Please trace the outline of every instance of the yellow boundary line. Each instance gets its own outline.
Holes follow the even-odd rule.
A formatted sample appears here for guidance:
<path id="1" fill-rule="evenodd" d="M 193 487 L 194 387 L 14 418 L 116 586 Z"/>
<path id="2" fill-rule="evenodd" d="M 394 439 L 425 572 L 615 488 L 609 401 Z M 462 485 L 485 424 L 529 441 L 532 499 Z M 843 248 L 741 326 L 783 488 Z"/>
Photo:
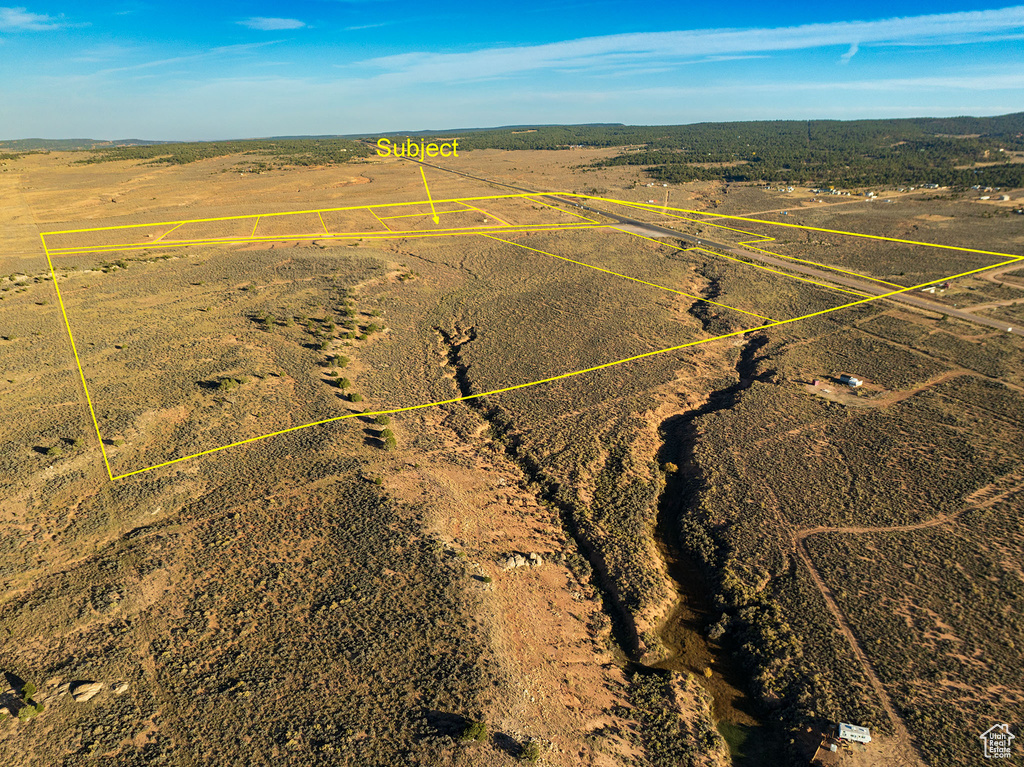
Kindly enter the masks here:
<path id="1" fill-rule="evenodd" d="M 432 217 L 434 224 L 439 223 L 437 210 L 433 201 L 425 175 L 424 165 L 419 164 L 419 168 L 431 209 Z"/>
<path id="2" fill-rule="evenodd" d="M 779 271 L 771 268 L 746 261 L 742 259 L 730 256 L 698 246 L 692 246 L 688 248 L 681 247 L 617 227 L 611 227 L 627 234 L 654 242 L 660 245 L 678 250 L 682 252 L 699 251 L 730 260 L 804 282 L 835 292 L 841 292 L 853 295 L 862 296 L 868 295 L 862 292 L 839 288 L 805 278 Z"/>
<path id="3" fill-rule="evenodd" d="M 175 226 L 165 232 L 157 238 L 154 242 L 161 241 L 165 239 L 168 235 L 179 228 L 185 224 L 183 223 Z"/>
<path id="4" fill-rule="evenodd" d="M 580 370 L 477 394 L 440 401 L 384 410 L 351 413 L 285 429 L 174 459 L 156 465 L 111 477 L 112 480 L 118 480 L 224 450 L 303 429 L 356 417 L 388 415 L 444 405 L 508 392 L 548 383 L 612 367 L 630 362 L 756 331 L 763 330 L 822 315 L 918 289 L 935 283 L 958 278 L 1007 264 L 1024 261 L 1024 257 L 1017 257 L 1004 262 L 983 267 L 974 270 L 909 287 L 793 318 L 777 321 L 756 327 L 649 352 Z"/>
<path id="5" fill-rule="evenodd" d="M 111 469 L 91 397 L 89 393 L 84 373 L 71 328 L 56 275 L 45 241 L 45 237 L 41 233 L 40 237 L 47 260 L 62 316 L 69 338 L 74 357 L 87 402 L 90 415 L 95 429 L 107 474 L 112 482 L 115 478 Z"/>
<path id="6" fill-rule="evenodd" d="M 255 237 L 255 233 L 259 224 L 261 216 L 256 216 L 256 220 L 254 224 L 251 232 L 250 237 Z"/>
<path id="7" fill-rule="evenodd" d="M 494 214 L 480 208 L 463 203 L 463 204 L 467 211 L 475 211 L 490 217 L 507 226 L 512 227 L 517 226 Z"/>
<path id="8" fill-rule="evenodd" d="M 435 214 L 427 212 L 422 213 L 404 214 L 401 215 L 380 217 L 379 218 L 383 221 L 402 218 L 421 217 L 425 216 L 429 217 Z M 460 210 L 436 211 L 436 215 L 440 216 L 441 215 L 467 212 L 473 209 L 463 209 Z"/>
<path id="9" fill-rule="evenodd" d="M 135 224 L 51 231 L 42 233 L 46 235 L 66 234 L 171 225 L 176 224 L 250 219 L 256 214 L 244 214 L 240 215 Z M 347 206 L 343 207 L 267 213 L 259 214 L 261 218 L 359 210 L 370 210 L 377 208 L 405 207 L 415 205 L 428 205 L 426 200 L 369 205 Z M 530 197 L 538 193 L 524 193 L 434 200 L 434 203 L 474 201 Z M 573 196 L 569 193 L 553 193 L 568 196 Z"/>
<path id="10" fill-rule="evenodd" d="M 527 231 L 557 231 L 569 229 L 591 229 L 609 226 L 602 224 L 574 224 L 514 225 L 509 228 L 482 225 L 462 228 L 429 230 L 392 230 L 382 221 L 381 223 L 387 228 L 387 232 L 371 232 L 337 233 L 325 235 L 319 234 L 268 235 L 257 237 L 236 237 L 184 240 L 176 240 L 169 243 L 135 243 L 124 245 L 108 245 L 85 248 L 73 248 L 51 249 L 51 254 L 61 256 L 78 254 L 144 250 L 163 248 L 180 248 L 192 245 L 218 245 L 271 242 L 308 241 L 330 239 L 348 240 L 353 239 L 387 239 L 432 236 L 456 236 L 462 234 L 479 234 L 489 232 L 513 233 Z"/>
<path id="11" fill-rule="evenodd" d="M 303 429 L 352 418 L 406 412 L 489 396 L 553 382 L 639 360 L 761 330 L 767 329 L 827 314 L 847 308 L 883 299 L 938 283 L 963 277 L 1002 266 L 1024 261 L 1024 256 L 928 243 L 790 224 L 786 224 L 723 214 L 708 214 L 700 211 L 672 208 L 673 211 L 755 222 L 760 224 L 784 226 L 916 245 L 1005 257 L 1009 259 L 998 263 L 984 266 L 955 275 L 940 278 L 909 287 L 905 287 L 876 296 L 870 296 L 838 306 L 783 320 L 775 320 L 759 326 L 636 355 L 607 363 L 559 375 L 476 394 L 441 401 L 385 410 L 351 413 L 296 426 L 224 445 L 118 475 L 112 474 L 95 411 L 60 290 L 56 273 L 46 241 L 46 235 L 166 225 L 252 218 L 252 214 L 190 221 L 104 227 L 41 233 L 40 236 L 75 360 L 109 479 L 115 481 L 199 457 Z M 404 233 L 391 233 L 382 238 L 397 236 L 453 236 L 457 234 L 481 234 L 495 240 L 531 250 L 536 250 L 477 231 L 455 230 L 454 232 Z M 639 207 L 648 207 L 630 202 L 575 194 L 563 194 L 567 196 Z M 576 224 L 556 228 L 536 227 L 523 231 L 555 231 L 582 228 L 600 228 L 605 225 L 592 226 Z M 464 198 L 455 201 L 491 199 L 502 199 L 532 197 L 533 193 L 512 195 L 499 195 L 476 198 Z M 360 209 L 367 209 L 376 216 L 372 208 L 390 206 L 379 205 L 375 206 L 357 206 L 333 209 L 323 209 L 323 212 Z M 537 252 L 601 271 L 606 270 L 542 251 Z M 256 225 L 263 215 L 296 215 L 322 211 L 318 210 L 257 215 Z M 607 227 L 628 233 L 663 245 L 667 243 L 613 227 Z M 118 246 L 119 250 L 142 249 L 154 245 L 133 247 Z M 613 272 L 608 273 L 638 282 L 644 282 Z M 422 203 L 392 203 L 391 206 L 410 205 Z M 642 283 L 668 290 L 673 290 L 651 283 Z M 179 247 L 189 242 L 183 241 L 172 246 Z M 683 251 L 693 249 L 668 246 Z M 330 235 L 349 239 L 355 237 L 349 236 Z M 713 255 L 726 257 L 712 251 L 706 251 Z M 364 235 L 357 239 L 375 239 Z M 748 265 L 753 265 L 739 259 L 732 259 Z M 73 252 L 99 252 L 95 251 L 79 250 Z M 444 200 L 438 202 L 449 202 L 453 200 Z M 270 238 L 278 241 L 283 238 Z M 289 240 L 298 239 L 290 236 Z"/>
<path id="12" fill-rule="evenodd" d="M 368 207 L 366 210 L 371 213 L 384 228 L 385 231 L 389 232 L 393 231 L 385 222 L 381 217 L 377 215 L 375 211 Z"/>
<path id="13" fill-rule="evenodd" d="M 322 217 L 322 215 L 320 211 L 318 211 L 317 214 L 321 224 L 324 230 L 324 233 L 329 235 L 330 233 Z"/>
<path id="14" fill-rule="evenodd" d="M 583 262 L 564 257 L 511 241 L 506 240 L 490 235 L 481 235 L 487 238 L 538 253 L 601 272 L 645 285 L 688 297 L 698 301 L 704 302 L 763 320 L 774 321 L 772 318 L 706 299 L 696 295 L 642 280 Z"/>
<path id="15" fill-rule="evenodd" d="M 755 223 L 765 225 L 801 229 L 914 245 L 986 255 L 990 255 L 1015 259 L 1024 257 L 1008 253 L 988 251 L 970 248 L 896 238 L 801 225 L 785 222 L 778 222 L 733 215 L 712 213 L 701 211 L 679 208 L 667 208 L 673 211 Z M 653 205 L 585 195 L 574 193 L 558 193 L 563 196 L 607 202 L 642 208 L 653 212 L 660 213 L 657 205 Z"/>
<path id="16" fill-rule="evenodd" d="M 704 220 L 669 214 L 662 210 L 656 212 L 667 217 L 691 222 L 754 236 L 753 240 L 738 241 L 737 245 L 785 260 L 812 265 L 824 269 L 875 282 L 892 287 L 904 287 L 901 285 L 866 275 L 813 261 L 774 252 L 752 246 L 758 243 L 774 242 L 778 240 L 768 235 L 762 235 L 757 233 Z M 649 207 L 637 204 L 633 206 L 649 211 Z M 770 224 L 774 222 L 764 222 Z"/>
<path id="17" fill-rule="evenodd" d="M 699 246 L 694 246 L 689 248 L 677 248 L 686 251 L 695 250 L 750 266 L 758 269 L 817 286 L 833 292 L 839 292 L 851 295 L 862 296 L 869 295 L 861 291 L 833 286 L 808 278 L 790 274 L 764 265 L 755 263 L 738 257 L 728 255 Z"/>
<path id="18" fill-rule="evenodd" d="M 573 211 L 558 207 L 545 202 L 537 198 L 529 198 L 531 201 L 560 212 L 567 213 L 587 221 L 594 223 L 599 223 L 598 221 L 582 215 Z"/>

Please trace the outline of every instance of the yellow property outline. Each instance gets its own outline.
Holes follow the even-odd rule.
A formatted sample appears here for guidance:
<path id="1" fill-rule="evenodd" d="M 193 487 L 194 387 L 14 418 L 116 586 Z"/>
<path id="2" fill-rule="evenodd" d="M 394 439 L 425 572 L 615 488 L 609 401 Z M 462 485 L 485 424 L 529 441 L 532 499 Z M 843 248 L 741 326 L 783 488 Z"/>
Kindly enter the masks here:
<path id="1" fill-rule="evenodd" d="M 613 229 L 683 251 L 696 250 L 727 258 L 724 254 L 698 247 L 683 248 L 590 219 L 592 224 L 478 226 L 449 230 L 425 230 L 255 237 L 256 228 L 261 218 L 316 213 L 323 224 L 322 213 L 366 209 L 388 228 L 372 209 L 424 204 L 428 201 L 410 202 L 232 216 L 178 221 L 122 225 L 43 232 L 40 236 L 63 319 L 109 479 L 115 481 L 217 452 L 307 428 L 358 417 L 395 414 L 460 402 L 545 384 L 655 356 L 827 314 L 1024 260 L 1024 256 L 787 223 L 677 208 L 664 208 L 680 213 L 815 231 L 1002 257 L 1007 260 L 950 276 L 864 298 L 834 307 L 783 320 L 771 320 L 759 315 L 560 256 L 495 237 L 491 233 L 513 233 L 603 228 Z M 111 468 L 51 256 L 69 254 L 151 249 L 161 247 L 181 247 L 197 244 L 223 244 L 308 239 L 386 239 L 431 236 L 452 236 L 458 234 L 482 235 L 495 240 L 654 287 L 675 292 L 768 321 L 758 326 L 648 352 L 579 370 L 476 394 L 398 408 L 344 414 L 241 440 L 114 476 Z M 46 236 L 151 227 L 255 219 L 251 236 L 143 243 L 83 248 L 48 248 Z M 572 193 L 523 193 L 435 200 L 429 203 L 455 202 L 465 205 L 467 201 L 524 198 L 551 207 L 535 198 L 553 196 L 592 200 L 662 213 L 659 206 Z M 845 271 L 825 264 L 769 253 L 774 256 L 838 271 Z M 803 280 L 834 291 L 849 291 L 774 270 L 769 270 L 788 277 Z M 774 239 L 743 230 L 732 229 L 759 238 L 748 242 L 766 242 Z M 844 273 L 893 286 L 882 280 L 850 272 Z M 700 219 L 672 216 L 684 220 L 711 223 Z M 741 259 L 732 258 L 740 263 L 756 266 Z M 579 214 L 555 208 L 582 218 Z"/>

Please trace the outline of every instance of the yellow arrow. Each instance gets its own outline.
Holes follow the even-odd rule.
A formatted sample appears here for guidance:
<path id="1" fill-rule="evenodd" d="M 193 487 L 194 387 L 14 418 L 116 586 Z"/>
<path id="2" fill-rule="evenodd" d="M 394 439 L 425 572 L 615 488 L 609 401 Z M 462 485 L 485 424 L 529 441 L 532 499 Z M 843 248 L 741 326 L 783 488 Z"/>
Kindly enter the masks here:
<path id="1" fill-rule="evenodd" d="M 425 186 L 428 199 L 432 210 L 433 216 L 433 221 L 435 224 L 439 223 L 439 217 L 436 212 L 430 193 L 425 176 L 424 170 L 421 164 L 420 169 L 422 178 Z"/>

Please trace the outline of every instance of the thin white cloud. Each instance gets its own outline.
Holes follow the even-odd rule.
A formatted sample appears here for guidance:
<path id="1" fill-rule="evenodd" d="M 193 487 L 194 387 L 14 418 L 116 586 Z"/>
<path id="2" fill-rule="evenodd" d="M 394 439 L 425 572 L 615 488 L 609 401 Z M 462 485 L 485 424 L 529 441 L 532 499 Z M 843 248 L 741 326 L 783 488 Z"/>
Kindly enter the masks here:
<path id="1" fill-rule="evenodd" d="M 116 44 L 105 44 L 84 49 L 74 56 L 70 57 L 71 61 L 87 63 L 91 63 L 106 62 L 121 59 L 134 53 L 136 49 Z"/>
<path id="2" fill-rule="evenodd" d="M 713 56 L 726 56 L 844 46 L 911 44 L 951 45 L 1010 39 L 1024 31 L 1024 5 L 1005 9 L 940 14 L 879 20 L 826 23 L 777 28 L 695 30 L 624 34 L 585 38 L 531 46 L 493 48 L 463 53 L 414 52 L 369 59 L 358 63 L 380 70 L 384 80 L 396 75 L 406 82 L 451 82 L 567 67 L 608 67 L 623 62 L 653 61 L 658 63 L 677 62 Z"/>
<path id="3" fill-rule="evenodd" d="M 360 25 L 346 27 L 344 31 L 354 31 L 390 26 L 396 22 L 384 22 Z"/>
<path id="4" fill-rule="evenodd" d="M 857 42 L 853 42 L 850 47 L 849 50 L 840 57 L 839 63 L 845 65 L 853 58 L 859 50 L 859 45 Z"/>
<path id="5" fill-rule="evenodd" d="M 268 31 L 275 31 L 302 28 L 306 26 L 305 22 L 295 19 L 263 17 L 253 17 L 235 23 L 255 30 Z"/>
<path id="6" fill-rule="evenodd" d="M 1019 91 L 1024 89 L 1024 70 L 1013 72 L 986 74 L 899 78 L 879 78 L 843 82 L 801 81 L 780 80 L 775 81 L 739 82 L 727 84 L 684 86 L 669 86 L 634 89 L 627 92 L 646 99 L 672 99 L 749 94 L 813 92 L 826 91 L 837 93 L 847 92 L 892 93 L 917 93 L 924 90 L 946 93 L 952 90 L 976 92 Z M 559 97 L 568 96 L 565 91 L 555 94 Z M 625 91 L 620 94 L 605 93 L 601 95 L 626 95 Z"/>
<path id="7" fill-rule="evenodd" d="M 41 31 L 57 29 L 64 25 L 57 20 L 47 15 L 28 12 L 26 7 L 0 7 L 0 30 L 11 31 Z"/>
<path id="8" fill-rule="evenodd" d="M 100 70 L 94 74 L 101 75 L 138 70 L 196 61 L 218 57 L 247 53 L 252 50 L 282 42 L 281 39 L 256 43 L 239 44 L 215 47 L 199 53 L 154 60 L 139 63 L 125 66 Z"/>

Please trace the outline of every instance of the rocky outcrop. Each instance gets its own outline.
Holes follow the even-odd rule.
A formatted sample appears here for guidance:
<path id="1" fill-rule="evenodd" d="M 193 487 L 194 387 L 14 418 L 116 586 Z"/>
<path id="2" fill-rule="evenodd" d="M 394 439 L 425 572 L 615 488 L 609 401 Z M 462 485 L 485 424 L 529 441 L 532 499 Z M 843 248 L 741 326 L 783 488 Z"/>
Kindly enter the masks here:
<path id="1" fill-rule="evenodd" d="M 536 567 L 543 564 L 543 559 L 540 554 L 534 552 L 525 555 L 518 553 L 511 554 L 507 557 L 502 567 L 506 571 L 522 567 Z"/>
<path id="2" fill-rule="evenodd" d="M 70 689 L 71 694 L 75 702 L 81 703 L 90 700 L 94 697 L 102 690 L 104 686 L 102 682 L 79 682 L 73 684 Z"/>

